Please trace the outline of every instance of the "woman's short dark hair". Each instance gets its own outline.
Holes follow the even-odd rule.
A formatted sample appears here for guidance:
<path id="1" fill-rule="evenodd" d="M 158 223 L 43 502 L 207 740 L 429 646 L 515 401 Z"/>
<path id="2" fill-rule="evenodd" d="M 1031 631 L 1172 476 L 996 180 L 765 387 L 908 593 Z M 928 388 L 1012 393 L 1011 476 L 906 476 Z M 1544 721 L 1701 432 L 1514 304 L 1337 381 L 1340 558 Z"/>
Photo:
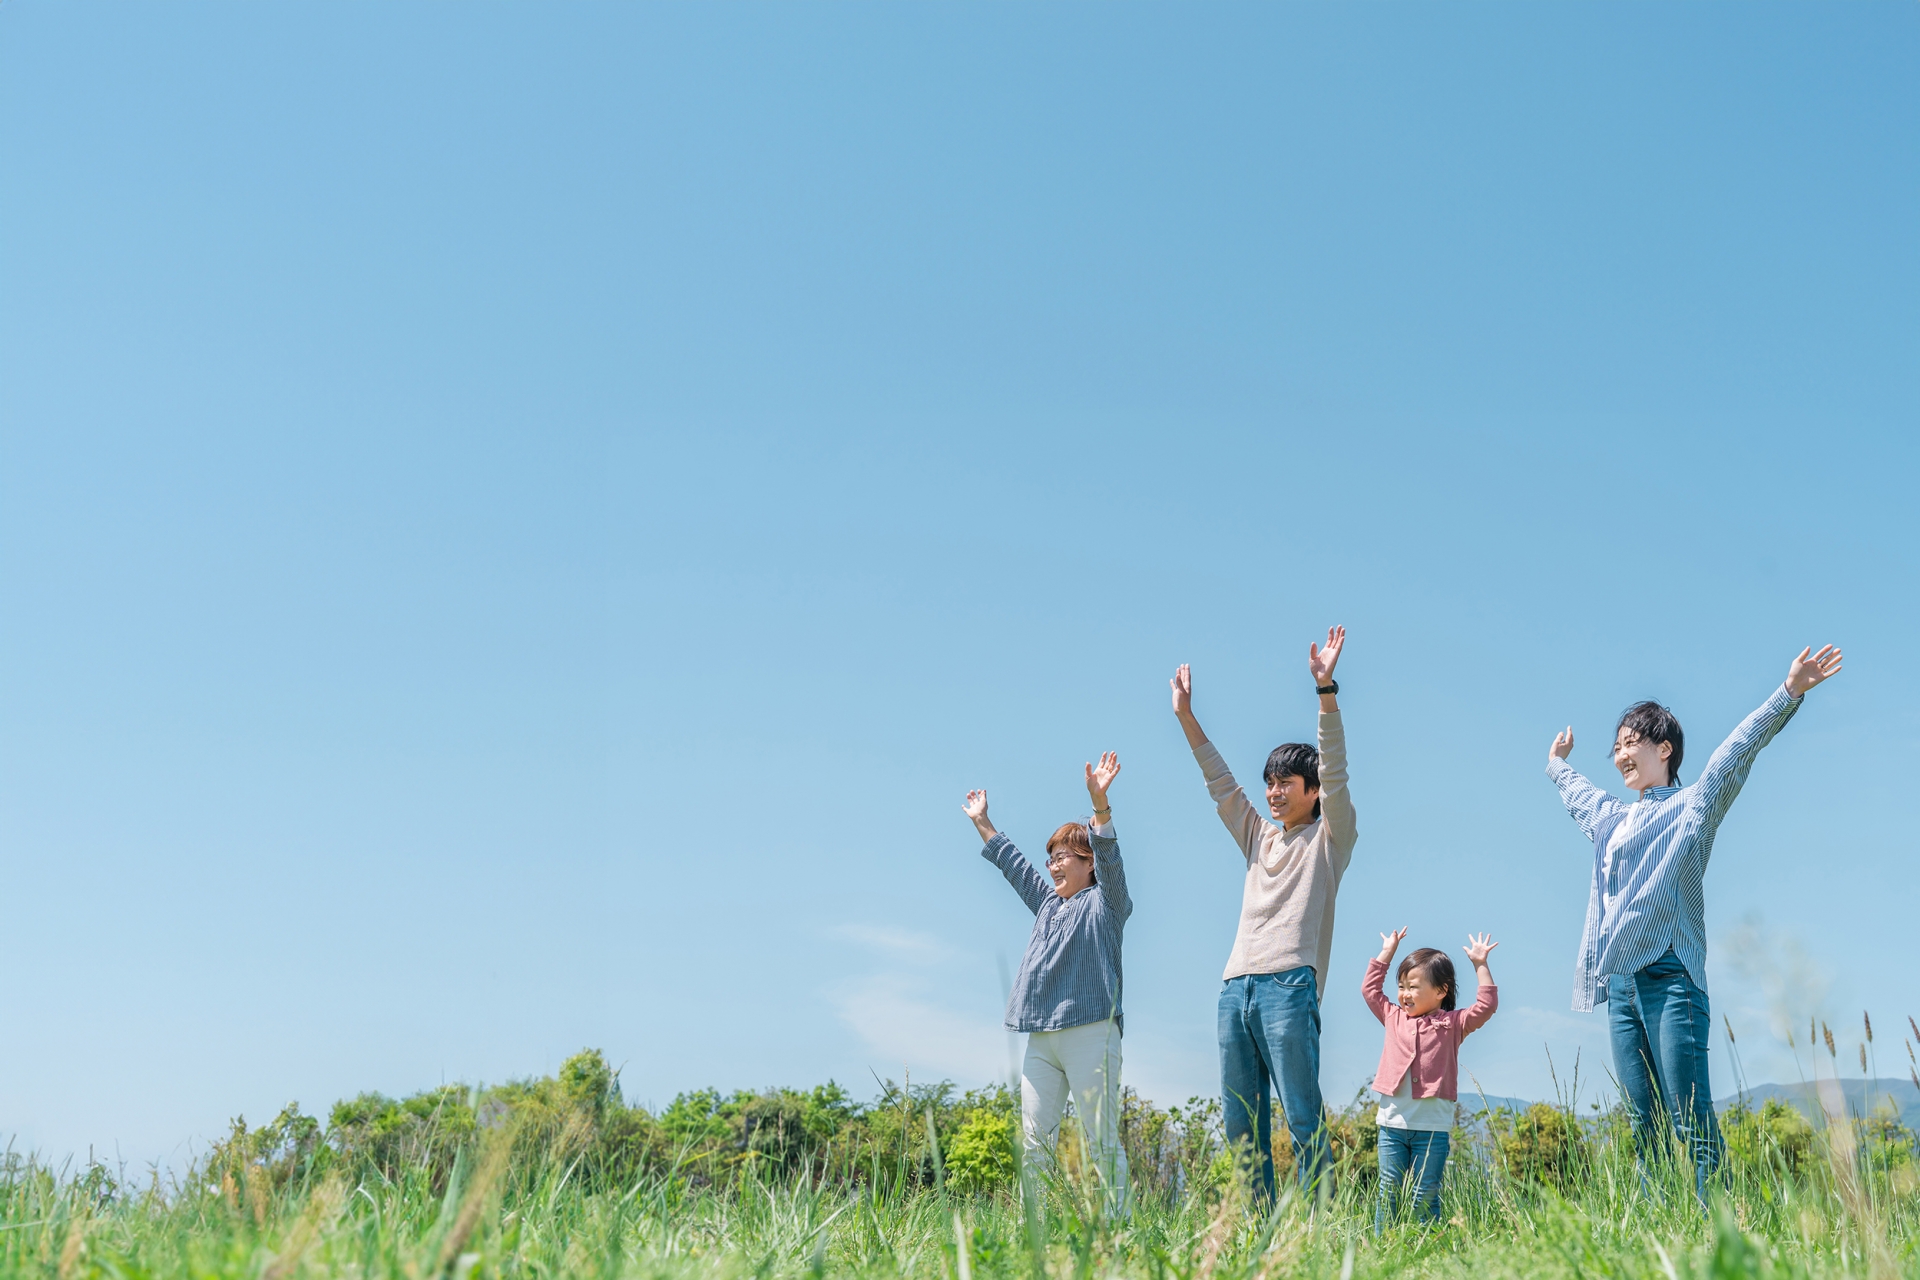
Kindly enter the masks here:
<path id="1" fill-rule="evenodd" d="M 1680 724 L 1670 709 L 1654 701 L 1649 700 L 1634 704 L 1623 713 L 1616 728 L 1616 740 L 1620 729 L 1628 729 L 1638 739 L 1656 744 L 1665 742 L 1671 745 L 1671 753 L 1667 761 L 1669 785 L 1679 786 L 1679 771 L 1684 753 L 1684 735 Z"/>
<path id="2" fill-rule="evenodd" d="M 1457 985 L 1453 963 L 1446 952 L 1432 948 L 1420 948 L 1411 953 L 1401 962 L 1396 975 L 1397 981 L 1404 981 L 1409 971 L 1419 971 L 1430 986 L 1445 989 L 1440 1008 L 1451 1011 L 1456 1008 Z"/>
<path id="3" fill-rule="evenodd" d="M 1270 784 L 1288 776 L 1299 777 L 1309 790 L 1318 790 L 1320 786 L 1319 769 L 1319 752 L 1314 746 L 1301 743 L 1285 743 L 1274 749 L 1269 756 L 1264 769 L 1263 780 Z M 1320 801 L 1316 798 L 1313 815 L 1317 819 L 1321 813 Z"/>

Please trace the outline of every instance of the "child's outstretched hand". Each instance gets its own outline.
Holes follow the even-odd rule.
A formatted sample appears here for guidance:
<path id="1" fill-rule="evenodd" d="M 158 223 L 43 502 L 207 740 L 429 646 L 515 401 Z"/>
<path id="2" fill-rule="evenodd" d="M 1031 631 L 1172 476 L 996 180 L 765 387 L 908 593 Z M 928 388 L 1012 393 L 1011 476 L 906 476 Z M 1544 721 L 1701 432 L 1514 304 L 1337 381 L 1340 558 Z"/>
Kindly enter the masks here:
<path id="1" fill-rule="evenodd" d="M 1470 934 L 1465 950 L 1470 961 L 1478 968 L 1485 967 L 1491 951 L 1500 944 L 1491 939 L 1489 934 L 1484 933 L 1477 935 Z"/>
<path id="2" fill-rule="evenodd" d="M 1383 944 L 1379 959 L 1384 962 L 1390 961 L 1408 931 L 1405 926 L 1393 933 L 1383 933 L 1381 936 Z"/>

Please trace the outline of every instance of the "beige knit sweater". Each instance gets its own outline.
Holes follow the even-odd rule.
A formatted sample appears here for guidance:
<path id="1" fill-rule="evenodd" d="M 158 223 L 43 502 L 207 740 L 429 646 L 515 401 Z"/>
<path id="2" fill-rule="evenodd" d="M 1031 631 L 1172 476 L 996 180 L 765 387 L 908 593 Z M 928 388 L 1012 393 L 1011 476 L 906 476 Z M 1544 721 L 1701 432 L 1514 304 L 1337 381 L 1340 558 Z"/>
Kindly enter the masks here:
<path id="1" fill-rule="evenodd" d="M 1355 814 L 1348 789 L 1343 725 L 1338 711 L 1319 714 L 1318 745 L 1320 753 L 1321 817 L 1287 832 L 1253 806 L 1210 741 L 1194 750 L 1219 814 L 1247 861 L 1241 913 L 1235 941 L 1223 977 L 1276 973 L 1306 965 L 1314 966 L 1320 991 L 1324 995 L 1339 884 L 1349 862 L 1356 835 Z"/>

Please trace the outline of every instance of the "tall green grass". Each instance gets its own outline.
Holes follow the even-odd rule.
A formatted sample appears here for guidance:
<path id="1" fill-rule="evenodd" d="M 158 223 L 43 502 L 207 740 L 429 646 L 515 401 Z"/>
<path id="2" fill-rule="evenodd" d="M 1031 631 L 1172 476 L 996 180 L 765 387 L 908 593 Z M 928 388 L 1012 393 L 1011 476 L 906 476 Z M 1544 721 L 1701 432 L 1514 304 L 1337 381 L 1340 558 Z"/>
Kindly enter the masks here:
<path id="1" fill-rule="evenodd" d="M 0 1274 L 46 1277 L 404 1277 L 744 1277 L 907 1276 L 941 1280 L 1278 1280 L 1282 1277 L 1451 1276 L 1920 1276 L 1920 1202 L 1912 1135 L 1886 1119 L 1858 1118 L 1819 1129 L 1775 1106 L 1728 1117 L 1729 1152 L 1709 1214 L 1694 1200 L 1690 1172 L 1671 1159 L 1636 1160 L 1620 1117 L 1545 1106 L 1460 1129 L 1443 1192 L 1448 1223 L 1436 1230 L 1402 1224 L 1374 1237 L 1370 1114 L 1363 1102 L 1330 1116 L 1339 1168 L 1317 1204 L 1290 1193 L 1269 1209 L 1254 1204 L 1218 1142 L 1217 1110 L 1202 1101 L 1165 1111 L 1130 1098 L 1126 1130 L 1138 1191 L 1130 1219 L 1104 1215 L 1069 1146 L 1056 1169 L 1023 1179 L 1010 1158 L 1014 1115 L 1006 1091 L 886 1085 L 873 1104 L 855 1104 L 837 1089 L 684 1097 L 658 1114 L 624 1106 L 599 1055 L 579 1055 L 555 1078 L 486 1090 L 447 1089 L 401 1101 L 366 1096 L 338 1106 L 324 1125 L 292 1108 L 259 1129 L 241 1125 L 178 1179 L 98 1168 L 58 1170 L 13 1153 L 0 1171 Z"/>

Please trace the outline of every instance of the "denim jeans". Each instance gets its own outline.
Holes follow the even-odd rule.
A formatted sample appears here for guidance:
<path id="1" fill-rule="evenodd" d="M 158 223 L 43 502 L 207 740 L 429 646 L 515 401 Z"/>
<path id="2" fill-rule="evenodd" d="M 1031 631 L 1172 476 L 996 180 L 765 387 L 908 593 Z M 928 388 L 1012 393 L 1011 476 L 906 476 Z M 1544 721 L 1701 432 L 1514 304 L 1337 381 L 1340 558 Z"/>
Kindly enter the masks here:
<path id="1" fill-rule="evenodd" d="M 1450 1149 L 1450 1135 L 1445 1132 L 1409 1129 L 1382 1125 L 1377 1127 L 1379 1186 L 1375 1228 L 1378 1234 L 1396 1213 L 1395 1197 L 1404 1178 L 1409 1183 L 1416 1221 L 1438 1223 L 1441 1219 L 1439 1201 L 1442 1178 Z"/>
<path id="2" fill-rule="evenodd" d="M 1271 1149 L 1270 1087 L 1278 1090 L 1290 1136 L 1296 1171 L 1303 1189 L 1315 1192 L 1327 1163 L 1327 1141 L 1318 1076 L 1321 1026 L 1316 974 L 1310 965 L 1279 973 L 1244 975 L 1227 980 L 1219 999 L 1217 1029 L 1220 1050 L 1224 1131 L 1230 1150 L 1251 1140 L 1256 1193 L 1270 1201 L 1274 1193 L 1274 1170 Z"/>
<path id="3" fill-rule="evenodd" d="M 1632 975 L 1608 975 L 1608 1009 L 1614 1067 L 1631 1117 L 1636 1154 L 1643 1167 L 1668 1155 L 1670 1134 L 1676 1130 L 1693 1163 L 1696 1193 L 1704 1203 L 1707 1181 L 1720 1162 L 1721 1138 L 1710 1095 L 1708 1049 L 1711 1025 L 1707 998 L 1672 950 Z"/>

